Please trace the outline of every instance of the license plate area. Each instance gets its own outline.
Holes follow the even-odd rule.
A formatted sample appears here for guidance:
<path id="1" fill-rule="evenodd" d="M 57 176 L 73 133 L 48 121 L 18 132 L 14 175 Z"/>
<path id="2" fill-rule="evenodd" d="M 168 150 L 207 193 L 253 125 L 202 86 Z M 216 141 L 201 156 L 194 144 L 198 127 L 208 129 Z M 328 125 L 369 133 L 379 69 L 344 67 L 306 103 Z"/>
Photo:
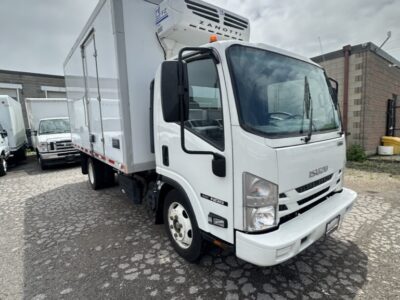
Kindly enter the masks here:
<path id="1" fill-rule="evenodd" d="M 325 235 L 329 235 L 334 232 L 334 231 L 338 229 L 340 222 L 340 215 L 338 215 L 326 224 L 326 226 Z"/>

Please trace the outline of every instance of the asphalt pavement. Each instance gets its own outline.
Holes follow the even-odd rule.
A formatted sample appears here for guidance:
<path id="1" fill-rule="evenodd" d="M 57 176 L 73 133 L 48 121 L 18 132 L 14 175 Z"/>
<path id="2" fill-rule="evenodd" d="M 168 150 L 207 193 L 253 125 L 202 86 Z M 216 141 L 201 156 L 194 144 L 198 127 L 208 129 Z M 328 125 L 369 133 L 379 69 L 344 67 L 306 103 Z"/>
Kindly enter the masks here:
<path id="1" fill-rule="evenodd" d="M 41 171 L 33 159 L 26 163 L 10 169 L 9 174 L 0 178 L 0 299 L 269 299 L 400 299 L 400 189 L 400 179 L 391 191 L 387 192 L 378 189 L 357 188 L 358 176 L 368 184 L 368 175 L 360 171 L 349 174 L 346 181 L 351 187 L 355 186 L 359 194 L 358 201 L 340 229 L 327 239 L 319 241 L 294 258 L 278 266 L 261 268 L 245 262 L 212 246 L 208 247 L 204 256 L 198 264 L 190 264 L 179 257 L 171 247 L 162 225 L 154 225 L 150 217 L 143 207 L 134 205 L 115 187 L 99 191 L 92 191 L 78 166 L 64 166 Z"/>

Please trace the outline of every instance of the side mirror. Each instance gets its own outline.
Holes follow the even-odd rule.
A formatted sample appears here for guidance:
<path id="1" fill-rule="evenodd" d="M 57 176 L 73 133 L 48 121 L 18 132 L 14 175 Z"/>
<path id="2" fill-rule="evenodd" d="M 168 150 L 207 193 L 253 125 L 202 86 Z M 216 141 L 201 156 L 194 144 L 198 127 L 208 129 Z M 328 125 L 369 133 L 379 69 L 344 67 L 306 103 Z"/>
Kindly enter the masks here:
<path id="1" fill-rule="evenodd" d="M 338 101 L 338 97 L 339 83 L 335 80 L 332 78 L 328 78 L 332 92 L 333 92 L 334 96 L 335 105 L 337 105 Z"/>
<path id="2" fill-rule="evenodd" d="M 37 136 L 38 135 L 38 131 L 37 130 L 33 130 L 32 132 L 31 130 L 32 136 Z"/>
<path id="3" fill-rule="evenodd" d="M 188 80 L 187 77 L 187 67 L 185 63 L 181 61 L 166 61 L 162 63 L 161 70 L 161 93 L 162 109 L 165 122 L 179 122 L 188 120 L 189 108 Z M 182 113 L 183 119 L 182 121 L 181 115 Z"/>
<path id="4" fill-rule="evenodd" d="M 4 138 L 8 136 L 8 134 L 6 130 L 4 130 L 1 132 L 1 136 Z"/>

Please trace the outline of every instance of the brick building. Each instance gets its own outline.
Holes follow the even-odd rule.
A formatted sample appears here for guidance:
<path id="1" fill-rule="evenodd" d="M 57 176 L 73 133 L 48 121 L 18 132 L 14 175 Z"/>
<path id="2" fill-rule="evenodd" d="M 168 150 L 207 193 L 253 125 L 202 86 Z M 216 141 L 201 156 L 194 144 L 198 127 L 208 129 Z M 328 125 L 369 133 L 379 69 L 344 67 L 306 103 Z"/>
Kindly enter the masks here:
<path id="1" fill-rule="evenodd" d="M 336 79 L 339 83 L 339 98 L 341 106 L 343 121 L 345 130 L 348 134 L 347 139 L 348 145 L 359 144 L 363 146 L 367 154 L 372 154 L 376 153 L 381 137 L 386 135 L 387 113 L 388 99 L 399 99 L 397 102 L 400 106 L 400 62 L 372 43 L 368 43 L 352 46 L 348 45 L 343 47 L 343 49 L 312 58 L 316 62 L 324 67 L 329 77 Z M 397 128 L 400 128 L 400 109 L 397 109 Z M 396 131 L 395 135 L 400 137 L 400 131 Z"/>
<path id="2" fill-rule="evenodd" d="M 6 70 L 0 70 L 0 95 L 9 95 L 21 103 L 23 110 L 23 115 L 26 127 L 28 128 L 27 115 L 26 113 L 25 98 L 66 98 L 65 85 L 65 81 L 63 76 L 51 75 L 34 73 L 10 71 Z"/>

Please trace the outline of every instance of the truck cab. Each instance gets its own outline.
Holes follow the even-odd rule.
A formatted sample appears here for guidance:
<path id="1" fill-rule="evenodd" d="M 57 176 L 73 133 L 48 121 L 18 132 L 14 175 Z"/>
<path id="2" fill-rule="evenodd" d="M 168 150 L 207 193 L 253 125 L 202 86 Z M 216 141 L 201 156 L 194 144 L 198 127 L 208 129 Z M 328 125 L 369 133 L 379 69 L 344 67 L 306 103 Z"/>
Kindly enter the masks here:
<path id="1" fill-rule="evenodd" d="M 341 127 L 336 93 L 321 67 L 306 58 L 267 45 L 235 41 L 222 41 L 196 48 L 182 48 L 178 59 L 163 63 L 156 76 L 154 98 L 154 130 L 157 173 L 161 175 L 166 184 L 178 185 L 190 201 L 191 208 L 169 207 L 166 217 L 177 217 L 178 227 L 184 232 L 183 237 L 189 237 L 195 221 L 201 229 L 230 244 L 235 244 L 236 255 L 244 260 L 260 265 L 274 265 L 290 258 L 339 226 L 356 197 L 356 193 L 342 187 L 345 164 L 345 137 Z M 174 224 L 171 229 L 173 239 L 182 247 L 190 245 L 192 239 L 181 239 Z M 187 222 L 185 215 L 188 209 L 195 211 L 196 220 Z"/>
<path id="2" fill-rule="evenodd" d="M 7 131 L 2 127 L 1 122 L 0 124 L 0 176 L 2 176 L 6 175 L 7 171 L 7 161 L 10 155 L 10 151 L 8 143 Z"/>
<path id="3" fill-rule="evenodd" d="M 38 161 L 42 169 L 46 169 L 51 164 L 75 162 L 79 160 L 79 153 L 72 147 L 71 140 L 71 135 L 69 119 L 64 117 L 62 118 L 46 118 L 39 121 L 37 130 L 33 131 L 32 143 L 35 150 Z"/>

